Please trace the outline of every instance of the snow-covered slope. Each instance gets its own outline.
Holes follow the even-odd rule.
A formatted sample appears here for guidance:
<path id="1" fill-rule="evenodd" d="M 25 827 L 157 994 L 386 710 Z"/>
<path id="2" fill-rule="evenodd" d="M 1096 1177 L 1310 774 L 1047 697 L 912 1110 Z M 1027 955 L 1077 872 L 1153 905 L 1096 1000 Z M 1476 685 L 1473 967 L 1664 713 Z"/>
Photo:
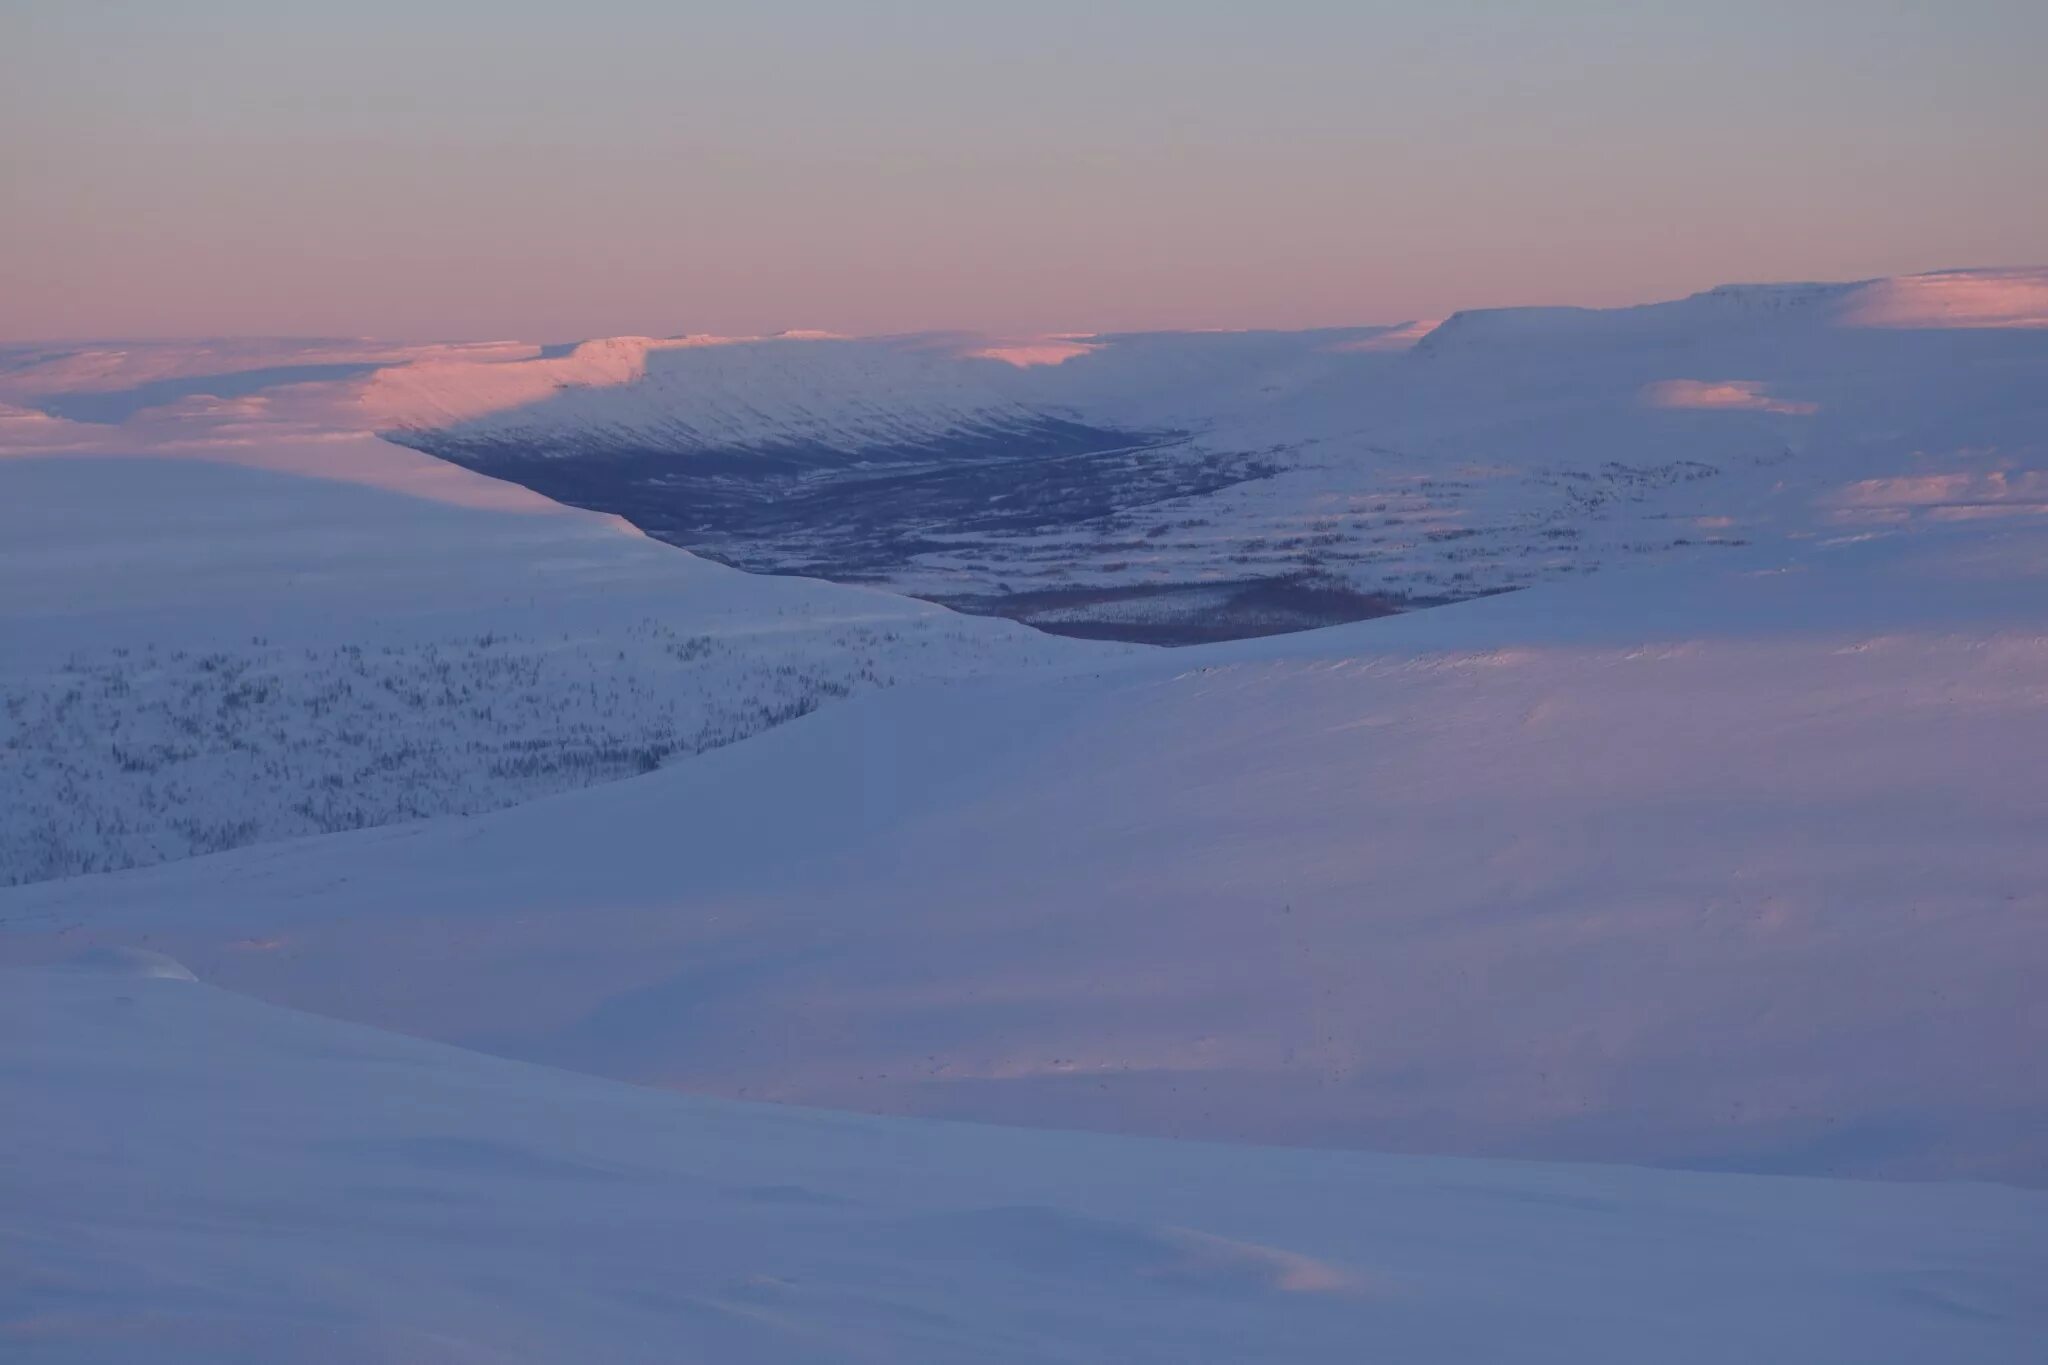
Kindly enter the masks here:
<path id="1" fill-rule="evenodd" d="M 1603 578 L 1324 632 L 1142 656 L 1088 673 L 892 692 L 833 709 L 668 771 L 476 818 L 365 832 L 0 894 L 7 954 L 47 958 L 83 940 L 161 944 L 219 982 L 285 1003 L 591 1071 L 715 1093 L 1170 1135 L 1806 1172 L 2048 1179 L 2038 975 L 2048 956 L 2048 809 L 2037 769 L 2048 744 L 2048 542 L 2028 503 L 1975 502 L 1968 487 L 1912 485 L 1839 506 L 1833 535 L 1790 560 L 1737 550 L 1722 564 Z"/>
<path id="2" fill-rule="evenodd" d="M 488 1058 L 258 1005 L 130 958 L 125 970 L 0 972 L 0 1354 L 26 1362 L 418 1362 L 538 1361 L 955 1362 L 1532 1361 L 1575 1365 L 1795 1360 L 1807 1365 L 2014 1365 L 2035 1359 L 2048 1326 L 2048 1205 L 2039 1194 L 1983 1187 L 1882 1185 L 1216 1147 L 867 1118 L 681 1098 Z"/>
<path id="3" fill-rule="evenodd" d="M 1462 314 L 1402 345 L 1397 335 L 1321 345 L 1344 363 L 1318 371 L 1299 365 L 1259 404 L 1235 394 L 1205 419 L 1196 405 L 1219 385 L 1192 387 L 1186 398 L 1195 447 L 1254 451 L 1268 474 L 1204 494 L 1130 509 L 1107 523 L 1047 527 L 1035 534 L 971 538 L 918 555 L 889 581 L 928 595 L 998 578 L 1013 589 L 1036 582 L 1107 589 L 1298 574 L 1390 600 L 1460 598 L 1613 568 L 1718 556 L 1746 541 L 1773 543 L 1814 534 L 1831 497 L 1868 479 L 2039 467 L 2048 430 L 2048 335 L 2033 304 L 2048 287 L 2048 271 L 2005 271 L 1841 285 L 1744 286 L 1636 309 L 1496 309 Z M 1122 349 L 1190 346 L 1191 338 L 1118 340 L 1057 367 L 1083 391 L 1089 367 L 1118 365 Z"/>
<path id="4" fill-rule="evenodd" d="M 305 430 L 255 397 L 192 403 L 140 432 L 49 419 L 64 440 L 0 455 L 0 741 L 9 818 L 0 823 L 0 883 L 160 861 L 270 839 L 497 807 L 545 793 L 639 772 L 744 736 L 821 704 L 896 681 L 1019 669 L 1102 650 L 881 593 L 811 581 L 747 576 L 647 539 L 615 519 L 575 511 L 359 433 Z"/>

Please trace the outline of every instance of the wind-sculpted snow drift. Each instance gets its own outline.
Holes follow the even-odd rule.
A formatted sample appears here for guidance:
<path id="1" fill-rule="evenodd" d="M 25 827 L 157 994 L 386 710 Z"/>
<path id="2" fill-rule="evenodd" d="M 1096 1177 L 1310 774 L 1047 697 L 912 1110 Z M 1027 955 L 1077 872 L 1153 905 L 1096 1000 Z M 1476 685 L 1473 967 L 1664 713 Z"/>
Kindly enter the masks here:
<path id="1" fill-rule="evenodd" d="M 77 971 L 0 972 L 0 1273 L 0 1353 L 11 1359 L 84 1363 L 599 1361 L 1150 1363 L 1536 1360 L 1585 1365 L 1793 1358 L 1809 1365 L 2017 1365 L 2032 1360 L 2048 1321 L 2037 1286 L 2048 1271 L 2048 1209 L 2041 1194 L 1976 1186 L 1878 1185 L 1206 1146 L 881 1119 L 677 1097 L 479 1056 L 264 1006 L 160 971 L 146 960 Z"/>

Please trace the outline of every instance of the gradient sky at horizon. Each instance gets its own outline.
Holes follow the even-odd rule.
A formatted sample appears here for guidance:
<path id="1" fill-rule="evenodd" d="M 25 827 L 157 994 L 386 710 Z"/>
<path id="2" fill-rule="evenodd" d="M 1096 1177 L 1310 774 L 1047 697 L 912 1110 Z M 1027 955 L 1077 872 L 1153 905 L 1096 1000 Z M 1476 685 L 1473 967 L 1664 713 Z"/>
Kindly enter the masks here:
<path id="1" fill-rule="evenodd" d="M 1490 304 L 1645 301 L 1739 279 L 1841 279 L 1960 266 L 2048 263 L 2048 5 L 2035 0 L 1737 0 L 1692 4 L 1119 0 L 984 4 L 966 0 L 764 0 L 746 5 L 628 0 L 0 0 L 0 340 L 249 333 L 562 339 L 601 334 L 963 328 L 1004 332 L 1383 323 Z"/>

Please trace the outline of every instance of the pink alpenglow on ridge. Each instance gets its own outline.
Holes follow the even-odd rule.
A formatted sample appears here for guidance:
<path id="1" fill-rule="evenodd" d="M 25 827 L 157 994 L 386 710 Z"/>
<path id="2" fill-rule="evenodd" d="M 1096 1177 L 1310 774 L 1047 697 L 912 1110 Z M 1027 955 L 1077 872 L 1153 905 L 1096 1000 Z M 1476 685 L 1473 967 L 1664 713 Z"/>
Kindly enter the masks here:
<path id="1" fill-rule="evenodd" d="M 571 387 L 605 387 L 630 383 L 645 376 L 649 351 L 693 345 L 716 344 L 716 340 L 703 338 L 661 339 L 642 337 L 615 337 L 578 343 L 566 356 L 543 356 L 536 354 L 508 360 L 493 356 L 474 358 L 464 355 L 428 359 L 379 370 L 362 389 L 358 401 L 370 424 L 383 428 L 456 421 L 539 401 L 561 389 Z"/>
<path id="2" fill-rule="evenodd" d="M 1831 500 L 1834 519 L 1847 522 L 1902 521 L 1919 516 L 1938 521 L 2048 516 L 2048 473 L 2036 470 L 1992 470 L 1897 476 L 1856 481 L 1839 490 Z"/>
<path id="3" fill-rule="evenodd" d="M 1856 292 L 1840 321 L 1849 326 L 1901 328 L 2048 328 L 2048 267 L 1938 272 L 1876 280 Z"/>
<path id="4" fill-rule="evenodd" d="M 992 344 L 968 351 L 968 357 L 1000 361 L 1020 369 L 1060 365 L 1069 360 L 1093 353 L 1101 348 L 1100 344 L 1084 337 L 1058 336 Z"/>
<path id="5" fill-rule="evenodd" d="M 1745 380 L 1706 381 L 1689 379 L 1673 379 L 1650 384 L 1644 391 L 1645 401 L 1652 407 L 1675 409 L 1709 409 L 1755 411 L 1804 416 L 1816 413 L 1820 405 L 1811 402 L 1781 399 L 1770 396 L 1762 382 Z"/>
<path id="6" fill-rule="evenodd" d="M 1393 327 L 1376 335 L 1335 344 L 1327 349 L 1339 353 L 1366 352 L 1395 352 L 1408 350 L 1442 325 L 1442 318 L 1412 321 Z"/>

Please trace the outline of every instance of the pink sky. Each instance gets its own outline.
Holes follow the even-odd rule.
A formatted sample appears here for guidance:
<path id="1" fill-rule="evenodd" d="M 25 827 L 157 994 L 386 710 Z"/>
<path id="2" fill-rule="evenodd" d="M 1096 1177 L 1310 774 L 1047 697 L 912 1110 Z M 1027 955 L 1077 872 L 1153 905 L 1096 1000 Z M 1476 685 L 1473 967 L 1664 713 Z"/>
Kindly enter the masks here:
<path id="1" fill-rule="evenodd" d="M 2048 260 L 2048 181 L 2039 144 L 2048 98 L 2030 62 L 2048 46 L 2048 6 L 1965 0 L 1934 15 L 1881 14 L 1838 0 L 1620 15 L 1586 0 L 1523 15 L 1471 4 L 1043 4 L 1025 9 L 803 0 L 744 14 L 616 0 L 571 7 L 458 0 L 289 6 L 218 0 L 164 8 L 26 2 L 0 21 L 0 114 L 17 133 L 0 152 L 11 203 L 0 221 L 0 339 L 266 333 L 447 337 L 976 329 L 1002 333 L 1390 322 L 1490 304 L 1642 301 L 1742 279 L 1849 278 Z"/>

